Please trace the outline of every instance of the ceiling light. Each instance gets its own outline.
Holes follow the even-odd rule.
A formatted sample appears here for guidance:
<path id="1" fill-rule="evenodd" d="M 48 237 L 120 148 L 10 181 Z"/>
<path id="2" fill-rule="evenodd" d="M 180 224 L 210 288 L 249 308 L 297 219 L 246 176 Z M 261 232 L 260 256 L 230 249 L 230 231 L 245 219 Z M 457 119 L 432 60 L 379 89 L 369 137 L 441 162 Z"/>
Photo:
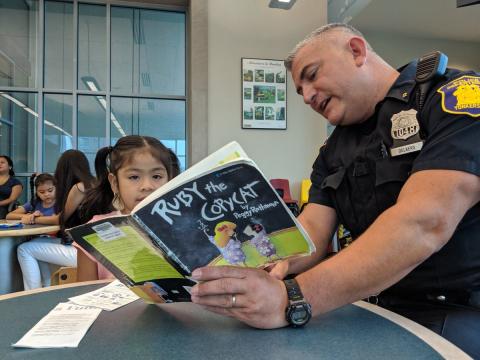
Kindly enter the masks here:
<path id="1" fill-rule="evenodd" d="M 98 90 L 99 92 L 99 88 L 97 85 L 95 78 L 88 76 L 84 76 L 80 79 L 85 83 L 89 90 L 97 92 Z M 113 113 L 113 111 L 110 112 L 110 117 L 111 121 L 113 124 L 117 129 L 122 136 L 126 136 L 127 135 L 121 125 L 118 121 Z M 96 96 L 97 99 L 100 104 L 105 111 L 107 110 L 107 103 L 105 97 L 100 95 L 101 96 Z"/>
<path id="2" fill-rule="evenodd" d="M 269 7 L 273 8 L 277 8 L 287 10 L 291 8 L 294 4 L 296 0 L 271 0 L 269 4 Z"/>
<path id="3" fill-rule="evenodd" d="M 37 113 L 19 100 L 3 92 L 0 92 L 0 95 L 9 100 L 13 102 L 26 111 L 36 117 L 38 117 L 38 113 Z M 44 119 L 44 124 L 53 128 L 63 133 L 68 137 L 72 137 L 72 134 L 71 134 L 67 132 L 63 129 L 47 120 L 48 119 Z"/>

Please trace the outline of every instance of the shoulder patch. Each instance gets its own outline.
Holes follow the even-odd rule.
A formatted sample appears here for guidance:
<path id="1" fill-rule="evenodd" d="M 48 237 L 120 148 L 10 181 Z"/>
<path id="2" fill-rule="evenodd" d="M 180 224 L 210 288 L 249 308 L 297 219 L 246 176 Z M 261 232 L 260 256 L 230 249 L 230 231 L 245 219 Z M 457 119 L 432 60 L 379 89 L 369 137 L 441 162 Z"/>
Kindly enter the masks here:
<path id="1" fill-rule="evenodd" d="M 455 114 L 463 114 L 475 117 L 480 117 L 480 76 L 465 75 L 461 77 L 451 81 L 438 89 L 437 92 L 442 95 L 442 108 L 444 112 Z"/>

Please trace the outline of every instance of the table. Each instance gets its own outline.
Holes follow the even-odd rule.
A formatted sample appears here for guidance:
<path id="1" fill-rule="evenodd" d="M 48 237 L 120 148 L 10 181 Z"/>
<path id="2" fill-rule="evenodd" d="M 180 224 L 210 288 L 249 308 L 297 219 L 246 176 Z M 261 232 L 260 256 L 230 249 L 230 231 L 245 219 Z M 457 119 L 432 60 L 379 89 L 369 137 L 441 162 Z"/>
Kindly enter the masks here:
<path id="1" fill-rule="evenodd" d="M 24 227 L 20 229 L 0 229 L 0 294 L 4 294 L 23 290 L 23 282 L 21 270 L 17 258 L 17 246 L 21 243 L 25 241 L 27 236 L 45 234 L 56 232 L 61 228 L 57 225 L 24 225 Z"/>
<path id="2" fill-rule="evenodd" d="M 93 283 L 77 283 L 0 296 L 0 329 L 6 329 L 0 338 L 0 358 L 5 360 L 16 359 L 54 360 L 59 359 L 83 360 L 122 359 L 207 359 L 224 360 L 247 359 L 264 360 L 357 359 L 471 359 L 452 344 L 429 330 L 407 319 L 371 304 L 360 302 L 339 309 L 315 318 L 303 329 L 286 328 L 274 330 L 260 330 L 251 328 L 236 320 L 210 313 L 192 303 L 149 305 L 139 300 L 112 312 L 103 311 L 82 340 L 78 348 L 72 349 L 15 349 L 10 346 L 19 339 L 59 302 L 66 301 L 70 297 L 91 291 L 105 285 L 105 280 Z"/>

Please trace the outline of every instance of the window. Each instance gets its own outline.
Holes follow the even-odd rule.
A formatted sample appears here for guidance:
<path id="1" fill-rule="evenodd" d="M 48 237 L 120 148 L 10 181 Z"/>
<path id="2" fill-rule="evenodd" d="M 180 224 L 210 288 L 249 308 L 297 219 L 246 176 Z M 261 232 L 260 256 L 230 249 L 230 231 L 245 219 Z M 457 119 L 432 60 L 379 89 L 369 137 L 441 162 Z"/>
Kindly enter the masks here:
<path id="1" fill-rule="evenodd" d="M 162 141 L 164 145 L 172 149 L 177 155 L 180 161 L 183 170 L 185 167 L 185 126 L 186 110 L 185 103 L 181 101 L 141 98 L 112 97 L 111 103 L 110 136 L 112 146 L 121 136 L 138 133 L 155 137 Z"/>
<path id="2" fill-rule="evenodd" d="M 180 7 L 164 10 L 160 5 L 129 3 L 114 5 L 109 2 L 72 0 L 0 0 L 0 152 L 12 157 L 18 177 L 24 181 L 34 172 L 53 172 L 60 154 L 68 149 L 76 148 L 86 153 L 92 168 L 96 152 L 100 147 L 114 143 L 121 135 L 135 134 L 154 136 L 177 153 L 184 169 L 186 162 L 186 26 L 185 9 Z M 23 200 L 28 192 L 24 191 Z"/>

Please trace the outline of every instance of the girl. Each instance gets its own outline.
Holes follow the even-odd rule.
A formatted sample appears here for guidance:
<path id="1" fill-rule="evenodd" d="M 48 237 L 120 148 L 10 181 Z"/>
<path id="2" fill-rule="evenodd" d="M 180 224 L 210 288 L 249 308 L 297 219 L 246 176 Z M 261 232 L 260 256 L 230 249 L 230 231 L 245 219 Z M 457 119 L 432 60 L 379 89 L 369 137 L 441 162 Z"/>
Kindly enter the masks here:
<path id="1" fill-rule="evenodd" d="M 151 193 L 174 177 L 179 173 L 178 159 L 175 154 L 158 140 L 152 137 L 132 135 L 120 138 L 114 146 L 100 149 L 97 156 L 100 165 L 97 175 L 97 185 L 87 192 L 86 198 L 82 206 L 82 214 L 103 214 L 107 209 L 108 214 L 93 216 L 92 221 L 105 217 L 123 214 L 129 214 L 138 203 Z M 112 277 L 110 273 L 79 247 L 75 244 L 79 250 L 77 254 L 77 281 L 91 280 Z"/>
<path id="2" fill-rule="evenodd" d="M 49 264 L 74 267 L 76 266 L 76 249 L 63 238 L 61 230 L 59 237 L 38 237 L 21 244 L 17 249 L 17 256 L 22 270 L 25 291 L 27 290 L 50 285 L 50 278 L 51 272 Z M 63 221 L 63 213 L 66 209 L 67 197 L 72 187 L 80 182 L 87 188 L 93 183 L 94 179 L 90 172 L 88 160 L 82 152 L 77 150 L 67 150 L 61 156 L 58 161 L 55 173 L 56 189 L 55 216 L 53 216 L 56 224 L 60 223 L 61 229 L 66 227 Z M 70 216 L 76 213 L 75 209 L 71 208 Z"/>
<path id="3" fill-rule="evenodd" d="M 15 203 L 22 193 L 23 187 L 20 181 L 14 177 L 15 173 L 13 169 L 13 163 L 9 156 L 4 155 L 0 155 L 0 219 L 4 219 L 8 212 L 10 207 Z"/>
<path id="4" fill-rule="evenodd" d="M 43 173 L 37 176 L 34 172 L 30 178 L 31 200 L 8 214 L 6 218 L 10 220 L 20 220 L 24 224 L 56 224 L 55 211 L 54 213 L 55 195 L 55 180 L 53 176 L 47 173 Z"/>
<path id="5" fill-rule="evenodd" d="M 86 191 L 92 187 L 95 181 L 95 177 L 91 174 L 89 164 L 87 159 L 83 152 L 71 149 L 63 153 L 58 162 L 55 173 L 55 177 L 57 181 L 57 213 L 60 214 L 58 219 L 61 230 L 60 235 L 62 239 L 62 244 L 68 245 L 72 243 L 69 240 L 64 234 L 64 229 L 79 225 L 90 219 L 81 219 L 79 207 L 84 198 Z"/>

